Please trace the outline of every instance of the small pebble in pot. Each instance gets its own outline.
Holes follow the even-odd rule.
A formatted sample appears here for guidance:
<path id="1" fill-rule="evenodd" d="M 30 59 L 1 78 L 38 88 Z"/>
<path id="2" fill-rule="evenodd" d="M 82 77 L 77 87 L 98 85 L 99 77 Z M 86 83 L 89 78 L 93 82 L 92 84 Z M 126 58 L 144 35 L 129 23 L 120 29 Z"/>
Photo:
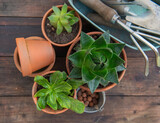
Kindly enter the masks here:
<path id="1" fill-rule="evenodd" d="M 87 98 L 85 97 L 84 96 L 83 101 L 87 101 Z"/>
<path id="2" fill-rule="evenodd" d="M 82 94 L 82 92 L 80 91 L 78 91 L 78 96 L 81 96 Z"/>
<path id="3" fill-rule="evenodd" d="M 92 97 L 90 96 L 88 96 L 87 99 L 90 103 L 92 101 Z"/>
<path id="4" fill-rule="evenodd" d="M 96 93 L 95 98 L 98 99 L 99 97 L 98 93 L 97 95 Z"/>
<path id="5" fill-rule="evenodd" d="M 52 29 L 52 31 L 56 30 L 53 28 L 55 27 L 50 28 Z"/>
<path id="6" fill-rule="evenodd" d="M 95 106 L 98 102 L 96 98 L 93 98 L 93 102 Z"/>
<path id="7" fill-rule="evenodd" d="M 84 93 L 82 93 L 82 97 L 87 97 L 87 95 L 84 91 Z"/>
<path id="8" fill-rule="evenodd" d="M 94 102 L 90 102 L 89 105 L 91 107 L 93 107 L 94 104 L 92 103 Z"/>
<path id="9" fill-rule="evenodd" d="M 93 94 L 89 91 L 86 93 L 89 95 Z"/>
<path id="10" fill-rule="evenodd" d="M 83 89 L 80 90 L 83 92 L 85 92 L 85 90 Z"/>
<path id="11" fill-rule="evenodd" d="M 80 96 L 79 95 L 78 100 L 82 101 L 84 99 L 82 98 L 84 97 Z"/>
<path id="12" fill-rule="evenodd" d="M 96 94 L 94 92 L 91 96 L 91 97 L 95 97 Z"/>
<path id="13" fill-rule="evenodd" d="M 86 106 L 90 105 L 89 104 L 89 101 L 85 101 L 84 104 Z"/>

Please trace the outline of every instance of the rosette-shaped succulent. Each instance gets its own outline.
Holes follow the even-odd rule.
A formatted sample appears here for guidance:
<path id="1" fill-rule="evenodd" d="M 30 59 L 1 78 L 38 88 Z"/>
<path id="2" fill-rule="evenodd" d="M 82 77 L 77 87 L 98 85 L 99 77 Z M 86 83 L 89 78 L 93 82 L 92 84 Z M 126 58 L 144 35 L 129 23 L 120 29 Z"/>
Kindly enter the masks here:
<path id="1" fill-rule="evenodd" d="M 72 63 L 73 64 L 73 68 L 70 74 L 70 78 L 82 78 L 83 81 L 87 83 L 92 93 L 93 93 L 98 86 L 100 84 L 104 86 L 107 86 L 109 82 L 115 83 L 119 83 L 118 79 L 118 75 L 117 73 L 118 71 L 122 71 L 126 68 L 123 66 L 124 60 L 119 57 L 120 54 L 125 44 L 117 43 L 110 43 L 110 37 L 108 32 L 107 32 L 103 34 L 97 39 L 95 40 L 90 36 L 83 32 L 81 33 L 80 46 L 76 52 L 72 54 L 68 57 L 69 59 Z"/>
<path id="2" fill-rule="evenodd" d="M 72 31 L 72 25 L 73 25 L 79 21 L 79 18 L 74 16 L 75 11 L 73 10 L 67 12 L 67 4 L 64 4 L 61 10 L 57 7 L 55 6 L 51 7 L 53 8 L 53 12 L 48 18 L 49 20 L 51 25 L 56 28 L 56 33 L 57 35 L 61 34 L 61 33 L 63 30 L 64 29 L 69 33 L 73 32 Z"/>

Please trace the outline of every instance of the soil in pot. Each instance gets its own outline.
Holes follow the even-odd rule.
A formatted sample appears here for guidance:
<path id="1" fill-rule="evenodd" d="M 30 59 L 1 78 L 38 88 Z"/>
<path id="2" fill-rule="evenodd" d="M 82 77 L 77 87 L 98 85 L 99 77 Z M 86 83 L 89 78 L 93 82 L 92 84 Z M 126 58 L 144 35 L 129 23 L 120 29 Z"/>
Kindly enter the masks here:
<path id="1" fill-rule="evenodd" d="M 69 33 L 65 30 L 63 30 L 63 32 L 59 35 L 56 34 L 56 30 L 50 23 L 48 18 L 47 17 L 45 24 L 45 28 L 46 34 L 52 42 L 53 41 L 55 42 L 53 43 L 64 44 L 65 44 L 71 41 L 77 36 L 79 28 L 79 23 L 77 23 L 72 26 L 72 31 L 73 32 Z"/>

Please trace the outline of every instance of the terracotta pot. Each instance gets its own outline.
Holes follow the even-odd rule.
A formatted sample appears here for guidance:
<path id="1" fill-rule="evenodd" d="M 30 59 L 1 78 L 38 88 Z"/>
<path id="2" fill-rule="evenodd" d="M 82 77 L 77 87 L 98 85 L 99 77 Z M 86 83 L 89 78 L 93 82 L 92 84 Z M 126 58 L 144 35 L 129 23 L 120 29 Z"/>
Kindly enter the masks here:
<path id="1" fill-rule="evenodd" d="M 61 110 L 56 110 L 56 111 L 50 108 L 51 107 L 45 107 L 47 108 L 41 110 L 44 112 L 50 114 L 60 114 L 68 110 L 69 109 L 65 108 Z M 32 88 L 32 98 L 35 104 L 37 104 L 38 97 L 37 99 L 37 97 L 34 97 L 34 96 L 37 91 L 37 89 L 38 85 L 35 81 Z M 54 73 L 56 71 L 50 71 L 45 73 L 41 76 L 44 76 L 48 74 Z M 74 96 L 73 96 L 75 100 L 76 98 L 76 88 L 74 91 Z"/>
<path id="2" fill-rule="evenodd" d="M 37 75 L 41 75 L 46 72 L 51 70 L 55 62 L 55 51 L 51 44 L 52 43 L 50 43 L 44 39 L 40 37 L 30 37 L 25 39 L 23 38 L 16 38 L 16 40 L 17 48 L 15 49 L 14 56 L 14 61 L 17 68 L 22 74 L 24 76 L 29 76 L 33 77 Z M 42 69 L 43 68 L 45 69 Z"/>
<path id="3" fill-rule="evenodd" d="M 51 9 L 48 10 L 43 17 L 41 25 L 41 29 L 44 36 L 49 42 L 56 46 L 62 47 L 67 46 L 71 44 L 76 41 L 80 34 L 82 29 L 82 22 L 80 17 L 78 13 L 75 11 L 75 16 L 79 18 L 79 23 L 78 21 L 79 25 L 79 29 L 76 37 L 71 41 L 65 44 L 59 44 L 54 42 L 50 40 L 46 33 L 45 28 L 45 23 L 47 18 L 53 11 L 52 7 Z M 69 6 L 68 5 L 68 10 L 75 10 Z M 58 8 L 62 8 L 63 5 L 57 5 Z"/>
<path id="4" fill-rule="evenodd" d="M 68 53 L 67 51 L 66 62 L 66 68 L 69 75 L 70 71 L 69 66 L 69 62 L 68 58 L 71 53 L 71 52 L 73 48 L 76 44 L 76 43 L 80 41 L 80 36 L 69 48 Z M 118 84 L 115 83 L 113 83 L 103 88 L 99 88 L 94 91 L 96 92 L 100 92 L 108 90 L 116 86 Z M 123 58 L 125 62 L 124 65 L 126 69 L 127 66 L 127 56 L 125 51 L 123 48 L 122 52 Z M 124 71 L 120 72 L 118 80 L 119 80 L 120 82 L 123 77 L 126 71 L 127 70 L 122 70 Z M 103 34 L 102 32 L 91 32 L 86 34 L 88 34 L 88 35 Z M 79 87 L 85 90 L 90 91 L 90 89 L 89 88 L 84 86 L 81 86 Z M 117 43 L 120 43 L 112 38 L 111 39 L 111 40 Z"/>

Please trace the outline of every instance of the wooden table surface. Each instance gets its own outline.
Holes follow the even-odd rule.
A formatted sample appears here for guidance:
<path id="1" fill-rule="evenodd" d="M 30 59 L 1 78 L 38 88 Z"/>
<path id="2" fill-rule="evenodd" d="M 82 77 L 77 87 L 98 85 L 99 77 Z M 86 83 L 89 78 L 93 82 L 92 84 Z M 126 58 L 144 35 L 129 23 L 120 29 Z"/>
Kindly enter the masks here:
<path id="1" fill-rule="evenodd" d="M 13 57 L 13 53 L 16 46 L 15 39 L 16 37 L 20 37 L 39 36 L 43 37 L 41 30 L 41 21 L 42 17 L 47 10 L 53 5 L 63 4 L 64 2 L 68 3 L 67 0 L 0 0 L 0 123 L 24 123 L 28 122 L 35 123 L 78 123 L 160 123 L 160 69 L 156 67 L 155 62 L 155 54 L 151 51 L 146 53 L 149 57 L 150 65 L 150 73 L 148 77 L 144 77 L 144 61 L 143 57 L 140 52 L 124 47 L 127 53 L 128 59 L 128 65 L 126 73 L 120 84 L 110 90 L 106 92 L 106 103 L 102 112 L 91 114 L 87 114 L 85 113 L 80 115 L 70 111 L 64 113 L 59 115 L 49 115 L 37 110 L 35 105 L 31 97 L 31 93 L 33 82 L 33 78 L 26 77 L 22 77 L 21 73 L 17 69 L 14 64 Z M 52 70 L 65 70 L 65 57 L 68 47 L 62 48 L 55 47 L 57 56 L 55 65 Z M 95 31 L 96 29 L 89 24 L 83 19 L 83 32 Z"/>

